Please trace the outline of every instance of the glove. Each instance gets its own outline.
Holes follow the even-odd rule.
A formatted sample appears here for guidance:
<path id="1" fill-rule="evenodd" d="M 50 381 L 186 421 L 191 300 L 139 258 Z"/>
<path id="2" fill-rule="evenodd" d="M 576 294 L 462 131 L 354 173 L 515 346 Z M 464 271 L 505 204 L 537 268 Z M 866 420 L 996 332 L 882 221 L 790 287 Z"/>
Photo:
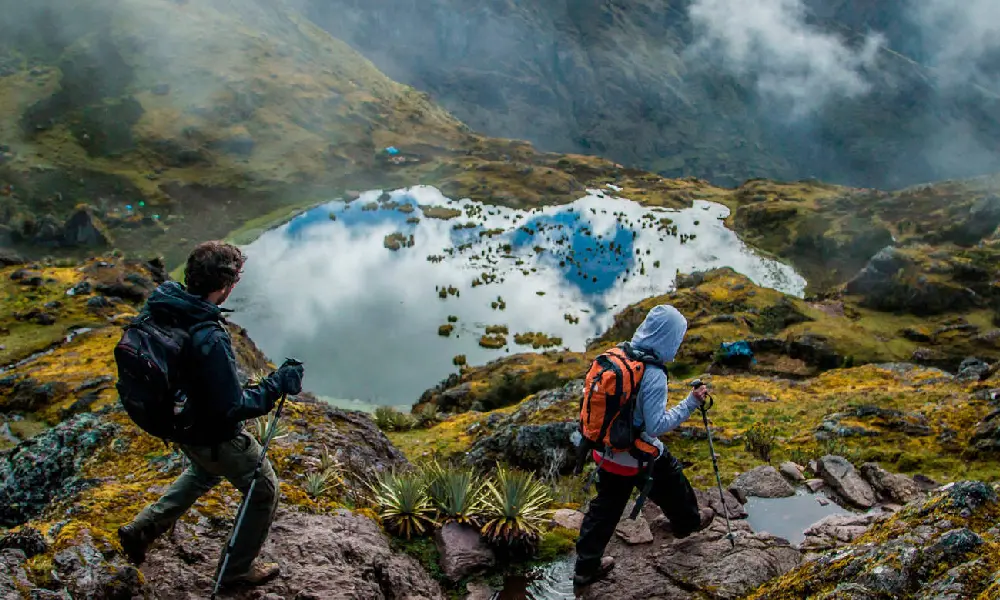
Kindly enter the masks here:
<path id="1" fill-rule="evenodd" d="M 300 363 L 286 361 L 273 375 L 274 381 L 278 386 L 282 394 L 296 395 L 302 392 L 302 381 L 304 374 L 304 366 Z"/>

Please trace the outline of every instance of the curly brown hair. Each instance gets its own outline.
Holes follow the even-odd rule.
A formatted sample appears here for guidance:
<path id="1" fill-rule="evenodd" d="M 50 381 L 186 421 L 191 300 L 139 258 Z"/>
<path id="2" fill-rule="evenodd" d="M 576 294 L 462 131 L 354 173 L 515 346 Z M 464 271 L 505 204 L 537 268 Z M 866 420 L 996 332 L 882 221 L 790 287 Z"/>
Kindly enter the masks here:
<path id="1" fill-rule="evenodd" d="M 246 258 L 239 248 L 231 244 L 219 241 L 208 241 L 200 244 L 189 254 L 184 273 L 186 286 L 189 293 L 199 296 L 204 297 L 213 292 L 224 289 L 237 282 Z"/>

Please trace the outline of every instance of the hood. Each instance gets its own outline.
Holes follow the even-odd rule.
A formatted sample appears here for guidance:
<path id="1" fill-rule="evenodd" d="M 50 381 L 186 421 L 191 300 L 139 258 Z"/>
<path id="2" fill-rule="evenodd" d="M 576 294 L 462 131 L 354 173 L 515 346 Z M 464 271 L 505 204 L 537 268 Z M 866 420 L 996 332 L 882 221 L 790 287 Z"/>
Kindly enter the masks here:
<path id="1" fill-rule="evenodd" d="M 146 303 L 145 310 L 157 321 L 174 321 L 179 327 L 190 327 L 201 322 L 221 320 L 222 309 L 215 305 L 187 292 L 181 284 L 175 281 L 168 281 L 159 286 L 150 296 Z"/>
<path id="2" fill-rule="evenodd" d="M 636 331 L 631 341 L 632 346 L 642 351 L 653 354 L 660 362 L 667 363 L 672 362 L 683 339 L 687 329 L 687 321 L 677 309 L 670 305 L 658 305 L 651 310 Z"/>

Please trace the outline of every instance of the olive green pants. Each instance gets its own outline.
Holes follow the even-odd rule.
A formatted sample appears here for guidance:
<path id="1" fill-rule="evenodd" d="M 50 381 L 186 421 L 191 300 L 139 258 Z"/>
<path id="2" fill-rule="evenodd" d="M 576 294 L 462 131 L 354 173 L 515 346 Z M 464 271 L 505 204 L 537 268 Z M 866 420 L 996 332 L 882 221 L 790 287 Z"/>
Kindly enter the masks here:
<path id="1" fill-rule="evenodd" d="M 232 440 L 213 447 L 180 445 L 180 449 L 191 463 L 159 500 L 142 511 L 133 522 L 146 539 L 151 541 L 165 532 L 200 498 L 206 494 L 225 478 L 244 495 L 248 492 L 262 448 L 254 438 L 246 433 L 242 433 Z M 248 573 L 266 539 L 277 508 L 280 494 L 278 481 L 270 462 L 265 459 L 258 477 L 226 569 L 225 580 Z"/>

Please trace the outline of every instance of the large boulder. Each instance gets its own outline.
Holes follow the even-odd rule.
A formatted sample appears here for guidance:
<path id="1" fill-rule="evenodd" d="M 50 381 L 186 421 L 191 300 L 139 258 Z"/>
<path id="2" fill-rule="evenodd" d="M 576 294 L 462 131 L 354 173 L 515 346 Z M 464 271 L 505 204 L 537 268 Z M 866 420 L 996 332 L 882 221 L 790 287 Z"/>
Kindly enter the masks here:
<path id="1" fill-rule="evenodd" d="M 456 523 L 449 523 L 435 533 L 435 542 L 440 554 L 440 565 L 446 577 L 451 581 L 456 582 L 477 571 L 493 566 L 496 560 L 493 552 L 485 542 L 477 529 L 467 525 Z"/>
<path id="2" fill-rule="evenodd" d="M 798 566 L 803 558 L 800 551 L 790 546 L 787 541 L 768 534 L 753 533 L 746 521 L 735 521 L 732 525 L 737 537 L 735 549 L 726 538 L 726 525 L 724 519 L 715 519 L 708 528 L 681 540 L 674 541 L 669 537 L 658 537 L 659 546 L 629 546 L 620 541 L 612 543 L 607 553 L 616 556 L 616 568 L 607 578 L 590 586 L 582 595 L 586 599 L 623 598 L 667 598 L 679 600 L 740 598 L 766 581 Z"/>
<path id="3" fill-rule="evenodd" d="M 793 488 L 785 478 L 772 465 L 764 465 L 740 474 L 733 483 L 731 487 L 741 492 L 746 496 L 754 496 L 764 498 L 776 498 L 793 496 L 795 492 Z"/>
<path id="4" fill-rule="evenodd" d="M 906 504 L 922 496 L 923 492 L 913 479 L 904 475 L 890 473 L 875 463 L 866 463 L 861 466 L 860 472 L 863 478 L 870 483 L 874 490 L 882 497 L 896 504 Z"/>
<path id="5" fill-rule="evenodd" d="M 840 497 L 853 506 L 860 508 L 869 508 L 875 505 L 877 501 L 877 495 L 869 483 L 865 481 L 848 460 L 839 456 L 827 455 L 820 458 L 817 462 L 817 469 L 819 474 L 827 484 L 837 492 Z"/>
<path id="6" fill-rule="evenodd" d="M 67 220 L 63 227 L 63 243 L 68 246 L 75 247 L 109 247 L 113 242 L 105 226 L 94 214 L 93 210 L 87 206 L 79 206 Z"/>
<path id="7" fill-rule="evenodd" d="M 273 599 L 322 600 L 328 598 L 348 598 L 416 600 L 444 599 L 441 589 L 415 558 L 392 550 L 389 539 L 376 523 L 368 518 L 342 509 L 331 515 L 307 514 L 280 509 L 261 554 L 262 560 L 277 562 L 283 571 L 279 578 L 257 589 L 242 589 L 226 596 L 232 600 Z M 151 551 L 143 565 L 143 572 L 153 592 L 153 598 L 209 598 L 217 556 L 227 530 L 210 523 L 189 524 L 181 520 L 172 535 L 163 537 Z"/>
<path id="8" fill-rule="evenodd" d="M 80 467 L 90 454 L 116 431 L 117 427 L 104 421 L 100 415 L 92 413 L 82 413 L 22 443 L 13 449 L 0 454 L 0 496 L 5 500 L 0 505 L 0 526 L 10 527 L 18 525 L 38 515 L 54 500 L 69 497 L 92 483 L 79 476 Z"/>
<path id="9" fill-rule="evenodd" d="M 523 403 L 518 409 L 495 424 L 492 432 L 476 441 L 465 456 L 468 463 L 478 467 L 487 468 L 499 459 L 522 468 L 556 473 L 568 471 L 573 465 L 572 460 L 575 449 L 570 440 L 570 435 L 579 428 L 576 420 L 558 421 L 541 425 L 528 422 L 538 413 L 543 411 L 575 406 L 583 392 L 583 380 L 577 380 L 558 388 L 537 393 L 534 398 Z"/>

